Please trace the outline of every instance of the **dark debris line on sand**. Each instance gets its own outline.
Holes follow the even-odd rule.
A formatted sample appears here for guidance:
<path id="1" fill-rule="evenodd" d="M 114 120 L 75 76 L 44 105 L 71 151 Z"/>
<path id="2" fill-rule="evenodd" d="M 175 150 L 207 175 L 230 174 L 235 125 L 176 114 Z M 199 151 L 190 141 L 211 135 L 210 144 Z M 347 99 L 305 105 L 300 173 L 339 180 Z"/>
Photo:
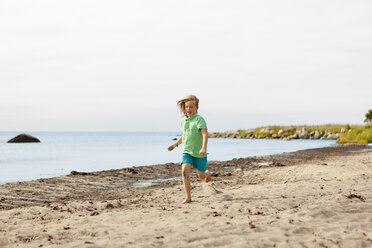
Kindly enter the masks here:
<path id="1" fill-rule="evenodd" d="M 180 176 L 180 163 L 168 163 L 151 166 L 145 166 L 89 173 L 72 171 L 70 175 L 60 177 L 0 185 L 0 209 L 10 209 L 23 206 L 36 206 L 48 205 L 52 203 L 61 203 L 73 200 L 108 200 L 127 197 L 133 194 L 134 189 L 130 189 L 132 185 L 140 180 L 148 180 L 174 178 Z M 355 144 L 348 144 L 316 149 L 312 149 L 275 155 L 234 159 L 229 161 L 209 161 L 208 165 L 215 177 L 222 173 L 229 173 L 240 170 L 248 170 L 253 167 L 268 166 L 282 166 L 303 163 L 316 159 L 322 159 L 330 156 L 339 155 L 348 155 L 352 152 L 360 152 L 366 150 L 372 150 L 372 148 L 365 145 Z M 160 185 L 164 187 L 178 183 L 173 181 Z"/>
<path id="2" fill-rule="evenodd" d="M 365 198 L 363 196 L 356 194 L 350 192 L 349 195 L 346 195 L 347 198 L 350 199 L 356 198 L 363 202 L 365 202 Z"/>

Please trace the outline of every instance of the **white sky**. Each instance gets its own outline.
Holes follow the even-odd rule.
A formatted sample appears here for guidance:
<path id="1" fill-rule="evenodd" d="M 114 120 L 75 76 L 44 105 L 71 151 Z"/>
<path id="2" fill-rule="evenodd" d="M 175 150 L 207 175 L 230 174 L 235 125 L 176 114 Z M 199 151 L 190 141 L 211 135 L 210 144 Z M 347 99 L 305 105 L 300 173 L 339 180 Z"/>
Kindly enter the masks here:
<path id="1" fill-rule="evenodd" d="M 175 102 L 189 94 L 196 94 L 200 99 L 199 114 L 205 117 L 210 131 L 219 131 L 250 128 L 265 125 L 345 123 L 356 124 L 363 123 L 364 115 L 372 105 L 372 1 L 315 0 L 229 1 L 186 1 L 140 0 L 132 1 L 110 0 L 103 1 L 93 0 L 0 0 L 0 131 L 180 131 L 180 115 Z"/>

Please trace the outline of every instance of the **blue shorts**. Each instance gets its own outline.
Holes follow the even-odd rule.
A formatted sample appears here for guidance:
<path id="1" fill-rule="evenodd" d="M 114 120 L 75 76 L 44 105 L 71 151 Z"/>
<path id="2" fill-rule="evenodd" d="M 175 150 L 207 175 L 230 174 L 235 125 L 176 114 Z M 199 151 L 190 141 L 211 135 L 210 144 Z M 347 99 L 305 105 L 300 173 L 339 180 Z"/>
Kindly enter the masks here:
<path id="1" fill-rule="evenodd" d="M 188 163 L 192 165 L 193 167 L 194 168 L 202 172 L 206 171 L 207 165 L 207 156 L 206 156 L 202 158 L 198 158 L 186 153 L 183 153 L 181 165 L 184 163 Z"/>

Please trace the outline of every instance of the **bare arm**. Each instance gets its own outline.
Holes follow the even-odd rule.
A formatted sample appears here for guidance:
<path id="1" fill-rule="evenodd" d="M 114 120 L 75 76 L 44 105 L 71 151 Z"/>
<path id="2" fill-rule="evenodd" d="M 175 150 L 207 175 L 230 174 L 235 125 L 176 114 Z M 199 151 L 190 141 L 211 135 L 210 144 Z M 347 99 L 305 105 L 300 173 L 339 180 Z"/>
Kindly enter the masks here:
<path id="1" fill-rule="evenodd" d="M 206 154 L 207 147 L 208 141 L 208 133 L 207 129 L 203 129 L 205 128 L 201 129 L 202 137 L 203 135 L 203 140 L 202 147 L 199 153 L 201 156 L 205 156 Z"/>
<path id="2" fill-rule="evenodd" d="M 175 143 L 168 147 L 168 150 L 171 151 L 179 145 L 182 144 L 182 135 Z"/>

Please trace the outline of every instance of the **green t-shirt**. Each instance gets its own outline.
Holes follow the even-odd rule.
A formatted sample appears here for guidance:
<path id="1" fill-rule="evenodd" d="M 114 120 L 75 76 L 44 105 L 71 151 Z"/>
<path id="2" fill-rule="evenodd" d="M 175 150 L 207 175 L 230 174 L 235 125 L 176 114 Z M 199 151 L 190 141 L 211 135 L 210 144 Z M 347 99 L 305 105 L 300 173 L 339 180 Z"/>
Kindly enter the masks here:
<path id="1" fill-rule="evenodd" d="M 201 158 L 204 157 L 199 154 L 201 147 L 202 149 L 203 137 L 201 131 L 201 129 L 206 129 L 207 127 L 205 120 L 200 116 L 196 113 L 195 114 L 190 117 L 191 118 L 186 117 L 182 118 L 181 123 L 183 131 L 182 139 L 183 151 L 185 153 L 187 153 L 195 157 Z"/>

